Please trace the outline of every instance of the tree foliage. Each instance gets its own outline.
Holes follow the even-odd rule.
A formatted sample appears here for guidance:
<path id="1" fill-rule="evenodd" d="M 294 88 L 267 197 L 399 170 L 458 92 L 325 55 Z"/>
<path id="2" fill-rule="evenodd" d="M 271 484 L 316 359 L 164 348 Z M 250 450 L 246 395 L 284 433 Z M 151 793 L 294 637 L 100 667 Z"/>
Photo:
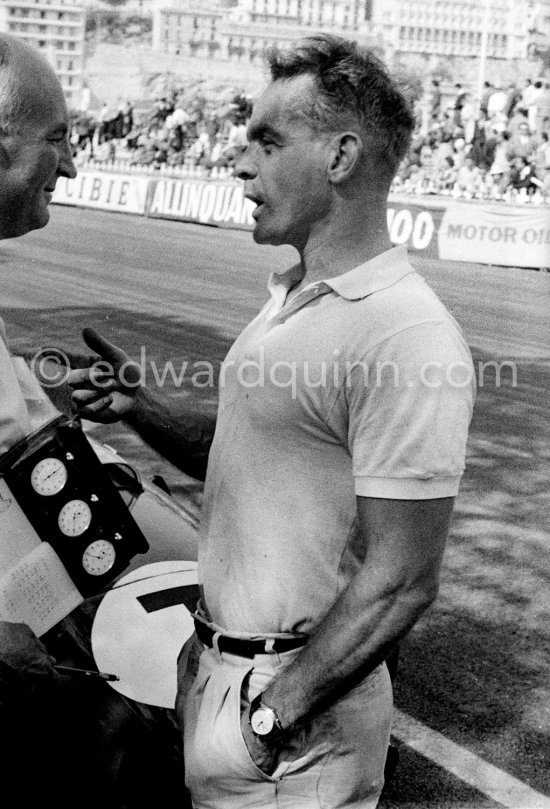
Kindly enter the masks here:
<path id="1" fill-rule="evenodd" d="M 117 9 L 96 9 L 89 10 L 86 20 L 86 33 L 90 36 L 95 36 L 105 42 L 120 42 L 125 39 L 137 36 L 139 37 L 150 34 L 152 27 L 152 20 L 150 16 L 141 16 L 137 14 L 122 14 Z"/>

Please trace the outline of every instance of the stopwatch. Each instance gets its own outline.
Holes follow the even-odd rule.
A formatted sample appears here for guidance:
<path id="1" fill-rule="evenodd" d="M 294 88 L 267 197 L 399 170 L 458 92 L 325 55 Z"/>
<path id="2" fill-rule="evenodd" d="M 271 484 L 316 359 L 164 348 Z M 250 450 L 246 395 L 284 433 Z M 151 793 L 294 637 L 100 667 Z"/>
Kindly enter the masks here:
<path id="1" fill-rule="evenodd" d="M 65 536 L 74 537 L 82 534 L 89 528 L 92 518 L 92 513 L 90 508 L 87 503 L 79 499 L 74 499 L 67 502 L 60 511 L 58 518 L 58 524 L 61 531 Z"/>
<path id="2" fill-rule="evenodd" d="M 82 564 L 84 569 L 88 574 L 97 576 L 102 575 L 109 571 L 113 567 L 116 557 L 115 547 L 108 540 L 100 539 L 91 543 L 85 550 L 82 557 Z"/>
<path id="3" fill-rule="evenodd" d="M 33 488 L 39 495 L 48 496 L 54 495 L 61 491 L 67 482 L 68 476 L 67 468 L 60 459 L 53 457 L 47 457 L 38 462 L 32 471 L 31 476 L 31 484 Z"/>

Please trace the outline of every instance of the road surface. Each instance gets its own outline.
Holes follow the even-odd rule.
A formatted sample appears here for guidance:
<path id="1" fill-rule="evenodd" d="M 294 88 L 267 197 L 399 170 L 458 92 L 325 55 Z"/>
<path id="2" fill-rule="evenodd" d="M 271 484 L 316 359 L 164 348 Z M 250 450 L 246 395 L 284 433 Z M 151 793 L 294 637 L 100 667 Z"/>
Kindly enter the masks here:
<path id="1" fill-rule="evenodd" d="M 385 792 L 381 809 L 493 807 L 536 809 L 550 792 L 550 672 L 549 649 L 550 514 L 548 396 L 550 377 L 550 273 L 442 262 L 413 257 L 413 262 L 462 324 L 479 373 L 483 372 L 468 447 L 468 466 L 457 502 L 438 601 L 403 644 L 396 694 L 399 721 L 395 725 L 401 760 L 395 777 Z M 158 370 L 171 361 L 175 376 L 167 378 L 167 389 L 174 395 L 195 397 L 197 406 L 215 411 L 216 385 L 191 386 L 190 375 L 206 360 L 219 365 L 231 341 L 265 301 L 267 276 L 295 260 L 293 250 L 256 247 L 248 233 L 93 211 L 55 207 L 49 228 L 0 244 L 3 314 L 14 350 L 32 352 L 51 344 L 87 354 L 79 330 L 89 324 Z M 98 433 L 148 473 L 162 472 L 180 497 L 183 491 L 178 473 L 142 445 L 127 428 L 114 427 Z M 500 382 L 487 362 L 502 363 Z"/>

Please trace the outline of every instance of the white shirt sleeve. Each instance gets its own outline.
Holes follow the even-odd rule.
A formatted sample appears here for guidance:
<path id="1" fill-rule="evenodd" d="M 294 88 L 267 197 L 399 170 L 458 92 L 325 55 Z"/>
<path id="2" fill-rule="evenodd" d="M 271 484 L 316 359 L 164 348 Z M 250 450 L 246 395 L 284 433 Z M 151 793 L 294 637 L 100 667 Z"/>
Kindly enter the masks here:
<path id="1" fill-rule="evenodd" d="M 30 420 L 26 403 L 6 344 L 3 324 L 0 319 L 0 454 L 4 453 L 31 431 Z"/>
<path id="2" fill-rule="evenodd" d="M 371 351 L 361 362 L 351 369 L 345 384 L 349 416 L 348 444 L 352 459 L 356 494 L 361 496 L 396 499 L 427 499 L 456 496 L 465 463 L 466 442 L 475 393 L 475 375 L 470 353 L 460 333 L 445 323 L 435 322 L 415 326 L 390 337 Z"/>

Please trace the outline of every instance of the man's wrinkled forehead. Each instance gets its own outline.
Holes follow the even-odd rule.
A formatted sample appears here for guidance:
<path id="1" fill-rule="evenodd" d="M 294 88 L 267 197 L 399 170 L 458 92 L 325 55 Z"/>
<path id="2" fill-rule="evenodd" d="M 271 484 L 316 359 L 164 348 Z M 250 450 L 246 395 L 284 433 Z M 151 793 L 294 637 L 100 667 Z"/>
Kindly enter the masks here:
<path id="1" fill-rule="evenodd" d="M 252 115 L 248 129 L 249 140 L 258 139 L 263 133 L 272 134 L 280 132 L 290 125 L 300 125 L 313 129 L 307 114 L 311 107 L 315 90 L 315 81 L 312 75 L 305 74 L 289 79 L 279 79 L 270 83 L 254 105 Z"/>

